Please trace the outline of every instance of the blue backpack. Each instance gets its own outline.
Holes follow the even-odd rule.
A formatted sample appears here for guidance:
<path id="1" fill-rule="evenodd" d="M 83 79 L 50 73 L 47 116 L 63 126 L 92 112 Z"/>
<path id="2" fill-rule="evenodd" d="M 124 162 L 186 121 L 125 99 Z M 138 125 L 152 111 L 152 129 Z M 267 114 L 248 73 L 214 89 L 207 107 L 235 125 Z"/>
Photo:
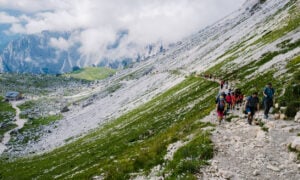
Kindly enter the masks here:
<path id="1" fill-rule="evenodd" d="M 274 89 L 272 88 L 268 88 L 268 87 L 264 89 L 264 93 L 268 96 L 266 97 L 272 99 L 274 94 Z"/>
<path id="2" fill-rule="evenodd" d="M 225 109 L 225 103 L 226 105 L 225 98 L 222 96 L 220 96 L 218 100 L 218 106 L 217 110 L 220 111 L 224 111 Z"/>

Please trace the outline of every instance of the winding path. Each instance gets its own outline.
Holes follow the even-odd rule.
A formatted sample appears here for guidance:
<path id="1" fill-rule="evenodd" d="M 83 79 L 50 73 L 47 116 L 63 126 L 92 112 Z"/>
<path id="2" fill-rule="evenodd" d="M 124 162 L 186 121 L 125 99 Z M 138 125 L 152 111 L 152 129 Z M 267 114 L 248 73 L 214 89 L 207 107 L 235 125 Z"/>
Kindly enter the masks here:
<path id="1" fill-rule="evenodd" d="M 5 133 L 1 143 L 0 144 L 0 156 L 7 148 L 6 144 L 10 141 L 11 137 L 10 133 L 15 130 L 23 128 L 23 127 L 27 120 L 25 119 L 21 119 L 20 116 L 20 112 L 21 112 L 19 108 L 16 106 L 25 102 L 24 101 L 12 101 L 11 103 L 13 108 L 16 110 L 15 123 L 17 126 L 17 127 L 9 131 L 8 131 Z"/>

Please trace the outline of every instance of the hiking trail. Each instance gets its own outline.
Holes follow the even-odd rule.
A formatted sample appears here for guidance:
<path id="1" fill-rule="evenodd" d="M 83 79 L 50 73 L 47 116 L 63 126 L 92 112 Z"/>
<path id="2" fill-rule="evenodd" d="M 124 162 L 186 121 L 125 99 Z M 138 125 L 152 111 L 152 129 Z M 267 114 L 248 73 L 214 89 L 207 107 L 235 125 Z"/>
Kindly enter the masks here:
<path id="1" fill-rule="evenodd" d="M 300 180 L 300 162 L 297 158 L 297 154 L 289 151 L 288 146 L 296 137 L 300 130 L 300 124 L 293 121 L 278 120 L 274 120 L 274 115 L 271 114 L 268 120 L 263 120 L 263 111 L 257 112 L 254 118 L 261 120 L 265 124 L 261 127 L 258 125 L 249 125 L 247 122 L 247 116 L 241 112 L 243 108 L 238 108 L 241 110 L 233 110 L 227 117 L 232 117 L 231 122 L 228 122 L 223 120 L 221 125 L 216 125 L 215 129 L 212 133 L 212 140 L 215 147 L 215 156 L 209 161 L 211 165 L 201 168 L 200 173 L 197 178 L 200 179 L 212 179 L 216 180 L 229 179 L 235 180 L 244 179 L 256 180 L 260 179 L 281 180 Z M 216 110 L 213 110 L 210 115 L 200 121 L 218 124 Z"/>
<path id="2" fill-rule="evenodd" d="M 21 112 L 19 108 L 16 106 L 21 104 L 25 102 L 23 101 L 11 101 L 12 107 L 16 110 L 15 123 L 17 126 L 17 127 L 11 130 L 6 132 L 4 135 L 2 142 L 0 144 L 0 155 L 7 149 L 7 145 L 6 144 L 10 141 L 11 137 L 11 132 L 12 132 L 19 129 L 23 128 L 23 127 L 27 120 L 25 119 L 21 119 L 20 116 L 20 112 Z"/>

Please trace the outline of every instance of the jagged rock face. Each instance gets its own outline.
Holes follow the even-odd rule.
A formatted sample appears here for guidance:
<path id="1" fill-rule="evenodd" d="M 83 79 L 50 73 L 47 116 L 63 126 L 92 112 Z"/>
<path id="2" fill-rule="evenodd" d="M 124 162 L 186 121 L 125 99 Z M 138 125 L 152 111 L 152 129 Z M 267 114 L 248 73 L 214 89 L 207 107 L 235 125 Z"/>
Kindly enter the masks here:
<path id="1" fill-rule="evenodd" d="M 144 60 L 156 54 L 164 51 L 164 48 L 160 45 L 155 44 L 146 46 L 143 52 L 134 57 L 125 57 L 121 59 L 109 59 L 101 57 L 96 57 L 90 60 L 79 52 L 80 44 L 73 46 L 66 50 L 61 50 L 51 46 L 50 42 L 52 38 L 62 38 L 68 40 L 72 34 L 68 33 L 60 33 L 46 31 L 40 34 L 23 36 L 12 41 L 3 50 L 1 55 L 0 53 L 0 72 L 16 72 L 20 73 L 49 74 L 55 74 L 68 72 L 72 71 L 72 67 L 82 67 L 95 65 L 100 66 L 108 66 L 115 69 L 119 68 L 128 67 L 131 63 Z"/>
<path id="2" fill-rule="evenodd" d="M 64 34 L 52 33 L 45 32 L 39 35 L 32 35 L 24 36 L 9 43 L 7 47 L 3 51 L 1 55 L 2 60 L 3 72 L 17 72 L 22 73 L 26 72 L 33 73 L 48 73 L 52 74 L 70 71 L 73 65 L 76 65 L 76 61 L 79 56 L 74 50 L 69 52 L 59 52 L 54 48 L 49 45 L 50 38 L 54 37 L 63 36 L 68 39 L 68 34 Z"/>

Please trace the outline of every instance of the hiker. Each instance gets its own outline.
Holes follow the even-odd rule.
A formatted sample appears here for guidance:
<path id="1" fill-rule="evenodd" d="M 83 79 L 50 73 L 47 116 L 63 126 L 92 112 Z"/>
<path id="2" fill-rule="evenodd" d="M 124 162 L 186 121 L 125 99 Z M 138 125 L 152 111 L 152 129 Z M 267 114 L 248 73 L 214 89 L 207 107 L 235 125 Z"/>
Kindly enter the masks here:
<path id="1" fill-rule="evenodd" d="M 227 107 L 229 108 L 226 110 L 231 110 L 232 106 L 232 102 L 231 95 L 232 94 L 228 93 L 225 98 L 227 104 L 229 105 Z"/>
<path id="2" fill-rule="evenodd" d="M 227 89 L 228 89 L 228 82 L 226 80 L 224 83 L 224 88 Z"/>
<path id="3" fill-rule="evenodd" d="M 224 80 L 221 80 L 220 85 L 221 89 L 223 89 L 224 84 Z"/>
<path id="4" fill-rule="evenodd" d="M 268 114 L 271 107 L 273 107 L 273 100 L 275 92 L 274 88 L 273 88 L 271 83 L 268 83 L 264 89 L 263 93 L 264 97 L 263 99 L 264 109 L 264 118 L 267 119 L 268 119 Z"/>
<path id="5" fill-rule="evenodd" d="M 259 99 L 257 95 L 259 94 L 256 92 L 255 91 L 252 95 L 252 96 L 247 97 L 245 105 L 245 111 L 247 114 L 247 119 L 249 124 L 250 124 L 251 126 L 252 122 L 255 112 L 259 110 Z"/>
<path id="6" fill-rule="evenodd" d="M 231 99 L 232 103 L 231 108 L 233 111 L 235 108 L 236 101 L 236 97 L 234 92 L 231 92 Z"/>
<path id="7" fill-rule="evenodd" d="M 224 117 L 225 115 L 226 117 L 226 102 L 225 98 L 226 94 L 224 92 L 217 98 L 216 103 L 216 105 L 218 117 L 219 124 L 221 124 L 221 122 Z"/>

